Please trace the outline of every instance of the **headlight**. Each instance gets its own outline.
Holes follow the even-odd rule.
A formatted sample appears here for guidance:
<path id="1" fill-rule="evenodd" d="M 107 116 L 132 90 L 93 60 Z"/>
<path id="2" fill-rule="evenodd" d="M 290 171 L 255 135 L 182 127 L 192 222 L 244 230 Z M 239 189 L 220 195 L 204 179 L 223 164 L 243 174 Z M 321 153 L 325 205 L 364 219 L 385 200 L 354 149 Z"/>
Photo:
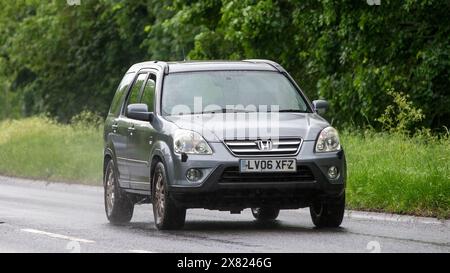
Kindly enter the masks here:
<path id="1" fill-rule="evenodd" d="M 212 150 L 208 144 L 201 135 L 193 131 L 187 130 L 180 130 L 175 131 L 174 138 L 174 148 L 175 152 L 179 153 L 194 154 L 212 154 Z"/>
<path id="2" fill-rule="evenodd" d="M 341 148 L 338 134 L 337 130 L 332 127 L 326 127 L 321 131 L 317 140 L 316 146 L 315 149 L 316 152 L 330 152 L 339 151 Z"/>

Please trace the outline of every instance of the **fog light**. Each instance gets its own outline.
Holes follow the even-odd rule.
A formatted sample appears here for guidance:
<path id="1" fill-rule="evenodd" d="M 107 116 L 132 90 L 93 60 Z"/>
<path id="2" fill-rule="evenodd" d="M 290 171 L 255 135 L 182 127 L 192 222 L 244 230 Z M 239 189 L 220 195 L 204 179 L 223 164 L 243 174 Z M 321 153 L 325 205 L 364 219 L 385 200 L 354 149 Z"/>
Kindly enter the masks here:
<path id="1" fill-rule="evenodd" d="M 202 177 L 202 171 L 198 169 L 191 168 L 190 170 L 189 168 L 186 174 L 186 177 L 189 181 L 194 182 L 195 182 L 201 179 Z"/>
<path id="2" fill-rule="evenodd" d="M 329 166 L 328 173 L 329 178 L 334 179 L 335 179 L 339 176 L 339 172 L 337 167 L 333 166 L 331 166 L 330 168 Z"/>

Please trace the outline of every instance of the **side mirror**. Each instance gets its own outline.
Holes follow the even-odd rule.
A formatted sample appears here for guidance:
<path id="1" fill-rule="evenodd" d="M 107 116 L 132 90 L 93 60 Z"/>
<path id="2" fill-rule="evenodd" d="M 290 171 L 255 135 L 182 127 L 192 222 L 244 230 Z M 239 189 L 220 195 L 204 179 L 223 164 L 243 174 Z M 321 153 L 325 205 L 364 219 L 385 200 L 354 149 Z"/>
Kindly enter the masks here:
<path id="1" fill-rule="evenodd" d="M 148 112 L 148 108 L 147 104 L 143 104 L 139 103 L 137 104 L 131 104 L 127 106 L 127 117 L 131 118 L 132 119 L 138 120 L 151 122 L 153 119 L 153 114 L 152 112 Z"/>
<path id="2" fill-rule="evenodd" d="M 317 113 L 321 114 L 325 113 L 328 108 L 329 104 L 326 100 L 315 100 L 312 102 L 314 107 L 314 111 L 319 112 Z"/>

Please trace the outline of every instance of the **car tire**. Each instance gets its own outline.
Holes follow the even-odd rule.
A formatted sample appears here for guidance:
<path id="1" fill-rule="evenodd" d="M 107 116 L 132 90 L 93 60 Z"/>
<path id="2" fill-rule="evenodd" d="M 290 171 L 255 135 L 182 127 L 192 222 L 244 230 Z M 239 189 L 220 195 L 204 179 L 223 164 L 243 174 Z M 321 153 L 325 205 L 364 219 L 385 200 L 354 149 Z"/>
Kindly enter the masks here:
<path id="1" fill-rule="evenodd" d="M 152 197 L 153 211 L 155 224 L 158 230 L 173 230 L 180 229 L 184 226 L 186 214 L 186 209 L 177 206 L 170 196 L 168 189 L 167 173 L 164 164 L 161 162 L 157 162 L 154 169 L 154 173 L 152 176 Z"/>
<path id="2" fill-rule="evenodd" d="M 128 223 L 132 218 L 134 209 L 134 205 L 132 201 L 128 198 L 127 194 L 119 187 L 118 180 L 118 172 L 113 160 L 111 158 L 107 163 L 104 173 L 104 198 L 105 210 L 107 218 L 112 224 L 121 224 Z"/>
<path id="3" fill-rule="evenodd" d="M 281 209 L 267 207 L 263 207 L 261 208 L 252 208 L 251 210 L 253 215 L 256 220 L 261 221 L 267 222 L 268 221 L 273 221 L 278 217 L 280 210 Z"/>
<path id="4" fill-rule="evenodd" d="M 345 196 L 337 199 L 316 200 L 311 204 L 310 209 L 311 218 L 315 226 L 319 228 L 335 228 L 340 226 L 342 222 L 344 216 L 345 208 Z"/>

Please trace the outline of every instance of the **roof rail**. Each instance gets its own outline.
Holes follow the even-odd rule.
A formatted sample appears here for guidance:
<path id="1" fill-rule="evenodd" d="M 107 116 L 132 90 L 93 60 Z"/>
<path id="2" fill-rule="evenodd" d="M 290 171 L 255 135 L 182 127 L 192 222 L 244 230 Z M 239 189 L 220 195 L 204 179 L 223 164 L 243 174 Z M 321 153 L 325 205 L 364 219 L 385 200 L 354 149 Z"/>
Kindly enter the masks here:
<path id="1" fill-rule="evenodd" d="M 153 62 L 153 63 L 158 64 L 166 75 L 169 73 L 169 66 L 167 62 L 163 61 L 156 60 L 154 61 Z"/>
<path id="2" fill-rule="evenodd" d="M 247 62 L 260 63 L 264 63 L 269 65 L 276 69 L 279 72 L 284 72 L 285 70 L 277 63 L 273 61 L 264 59 L 246 59 L 241 61 Z"/>

